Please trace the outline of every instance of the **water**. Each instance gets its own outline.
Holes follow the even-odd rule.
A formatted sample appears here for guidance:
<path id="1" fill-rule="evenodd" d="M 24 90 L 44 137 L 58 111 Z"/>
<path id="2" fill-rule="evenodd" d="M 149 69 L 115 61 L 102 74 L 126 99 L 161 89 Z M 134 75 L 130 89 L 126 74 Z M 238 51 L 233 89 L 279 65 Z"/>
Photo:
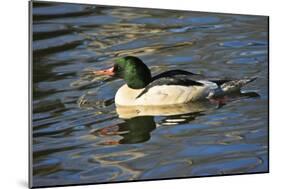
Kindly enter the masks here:
<path id="1" fill-rule="evenodd" d="M 50 3 L 34 3 L 33 16 L 33 107 L 32 129 L 33 133 L 33 186 L 58 185 L 84 183 L 93 183 L 168 178 L 263 172 L 268 171 L 268 44 L 267 17 L 218 14 L 141 9 L 87 5 Z M 171 69 L 181 69 L 216 77 L 257 77 L 257 80 L 246 86 L 243 90 L 257 92 L 261 97 L 239 97 L 229 100 L 225 105 L 220 107 L 209 103 L 196 103 L 188 107 L 171 107 L 164 109 L 146 109 L 130 111 L 116 109 L 113 99 L 116 91 L 124 82 L 119 79 L 93 76 L 88 73 L 92 70 L 104 69 L 111 66 L 115 57 L 130 55 L 139 57 L 151 68 L 153 75 Z M 145 116 L 146 111 L 154 111 L 157 116 Z M 139 110 L 145 114 L 134 117 Z"/>

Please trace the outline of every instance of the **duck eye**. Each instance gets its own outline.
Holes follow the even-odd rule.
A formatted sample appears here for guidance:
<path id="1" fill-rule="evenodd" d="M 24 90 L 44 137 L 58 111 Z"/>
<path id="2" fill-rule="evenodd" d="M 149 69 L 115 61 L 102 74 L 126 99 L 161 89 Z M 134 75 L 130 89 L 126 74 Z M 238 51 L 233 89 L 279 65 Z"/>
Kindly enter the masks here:
<path id="1" fill-rule="evenodd" d="M 118 65 L 114 65 L 114 71 L 118 71 L 120 67 Z"/>

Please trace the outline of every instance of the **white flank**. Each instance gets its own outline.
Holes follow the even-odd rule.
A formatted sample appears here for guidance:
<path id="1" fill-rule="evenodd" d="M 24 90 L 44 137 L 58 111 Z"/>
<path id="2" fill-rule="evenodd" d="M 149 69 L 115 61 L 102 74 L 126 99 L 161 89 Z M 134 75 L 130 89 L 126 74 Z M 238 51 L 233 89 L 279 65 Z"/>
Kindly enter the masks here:
<path id="1" fill-rule="evenodd" d="M 155 86 L 151 88 L 144 94 L 138 98 L 135 98 L 145 89 L 137 89 L 137 90 L 129 88 L 126 84 L 121 87 L 117 92 L 115 98 L 115 104 L 122 106 L 159 106 L 164 105 L 181 104 L 195 101 L 206 98 L 213 94 L 218 87 L 215 83 L 207 81 L 198 81 L 204 84 L 203 86 L 191 86 L 169 85 L 165 85 Z"/>

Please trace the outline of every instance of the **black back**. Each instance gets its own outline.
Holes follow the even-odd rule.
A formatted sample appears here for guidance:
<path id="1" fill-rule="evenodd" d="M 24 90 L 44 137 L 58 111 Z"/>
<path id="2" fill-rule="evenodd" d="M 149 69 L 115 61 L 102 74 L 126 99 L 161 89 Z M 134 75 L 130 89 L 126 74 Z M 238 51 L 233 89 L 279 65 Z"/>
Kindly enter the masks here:
<path id="1" fill-rule="evenodd" d="M 144 94 L 151 88 L 155 86 L 168 85 L 172 85 L 191 86 L 195 86 L 193 85 L 199 86 L 203 86 L 203 84 L 194 80 L 190 79 L 190 76 L 200 75 L 186 71 L 180 70 L 169 70 L 171 71 L 164 72 L 153 77 L 152 80 L 145 88 L 136 98 L 138 98 L 142 96 Z"/>

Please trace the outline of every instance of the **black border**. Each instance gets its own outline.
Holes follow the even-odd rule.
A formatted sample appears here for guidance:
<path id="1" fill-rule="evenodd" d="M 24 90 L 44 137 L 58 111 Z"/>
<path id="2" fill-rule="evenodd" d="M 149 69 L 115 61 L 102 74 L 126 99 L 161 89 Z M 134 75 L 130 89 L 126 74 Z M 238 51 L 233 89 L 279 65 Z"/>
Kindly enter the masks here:
<path id="1" fill-rule="evenodd" d="M 33 7 L 33 2 L 32 0 L 28 2 L 28 9 L 29 11 L 28 18 L 28 62 L 29 60 L 28 67 L 28 151 L 29 149 L 28 156 L 28 168 L 29 166 L 28 173 L 28 187 L 32 189 L 33 179 L 33 154 L 32 131 L 33 131 L 32 127 L 33 107 L 32 103 L 33 99 L 33 95 L 32 91 L 33 91 L 32 87 L 33 79 L 32 81 L 33 69 L 32 67 L 33 63 L 33 51 L 32 42 L 33 40 L 32 35 L 33 31 L 32 29 L 33 21 L 32 17 L 33 13 L 32 5 Z"/>
<path id="2" fill-rule="evenodd" d="M 28 51 L 28 76 L 29 80 L 28 85 L 29 89 L 28 90 L 28 117 L 29 115 L 28 124 L 28 138 L 29 136 L 28 143 L 28 163 L 29 167 L 28 174 L 28 188 L 49 188 L 58 187 L 77 186 L 94 185 L 105 184 L 128 183 L 150 181 L 172 180 L 179 179 L 204 178 L 213 177 L 236 176 L 244 175 L 261 174 L 270 173 L 270 112 L 270 67 L 270 17 L 266 15 L 244 14 L 227 13 L 219 12 L 194 11 L 188 10 L 182 10 L 158 8 L 136 7 L 130 6 L 108 5 L 85 3 L 62 2 L 54 1 L 50 1 L 30 0 L 28 3 L 29 14 L 28 17 Z M 67 184 L 45 186 L 47 185 L 37 186 L 33 186 L 33 155 L 32 144 L 33 146 L 32 139 L 32 109 L 33 111 L 32 102 L 33 98 L 32 87 L 32 66 L 33 62 L 32 57 L 33 57 L 32 42 L 33 41 L 32 36 L 32 29 L 33 19 L 32 15 L 33 2 L 48 3 L 74 4 L 79 5 L 91 5 L 105 7 L 112 7 L 133 8 L 155 10 L 162 10 L 182 12 L 208 13 L 213 14 L 220 14 L 248 16 L 258 16 L 267 17 L 268 21 L 268 26 L 267 24 L 268 32 L 268 43 L 267 54 L 268 68 L 267 66 L 268 74 L 267 72 L 268 84 L 267 88 L 268 94 L 268 139 L 267 143 L 268 147 L 268 151 L 267 155 L 268 161 L 268 170 L 263 172 L 238 173 L 218 175 L 195 176 L 185 177 L 173 177 L 169 178 L 149 179 L 130 180 L 124 181 L 117 181 L 89 183 Z"/>

